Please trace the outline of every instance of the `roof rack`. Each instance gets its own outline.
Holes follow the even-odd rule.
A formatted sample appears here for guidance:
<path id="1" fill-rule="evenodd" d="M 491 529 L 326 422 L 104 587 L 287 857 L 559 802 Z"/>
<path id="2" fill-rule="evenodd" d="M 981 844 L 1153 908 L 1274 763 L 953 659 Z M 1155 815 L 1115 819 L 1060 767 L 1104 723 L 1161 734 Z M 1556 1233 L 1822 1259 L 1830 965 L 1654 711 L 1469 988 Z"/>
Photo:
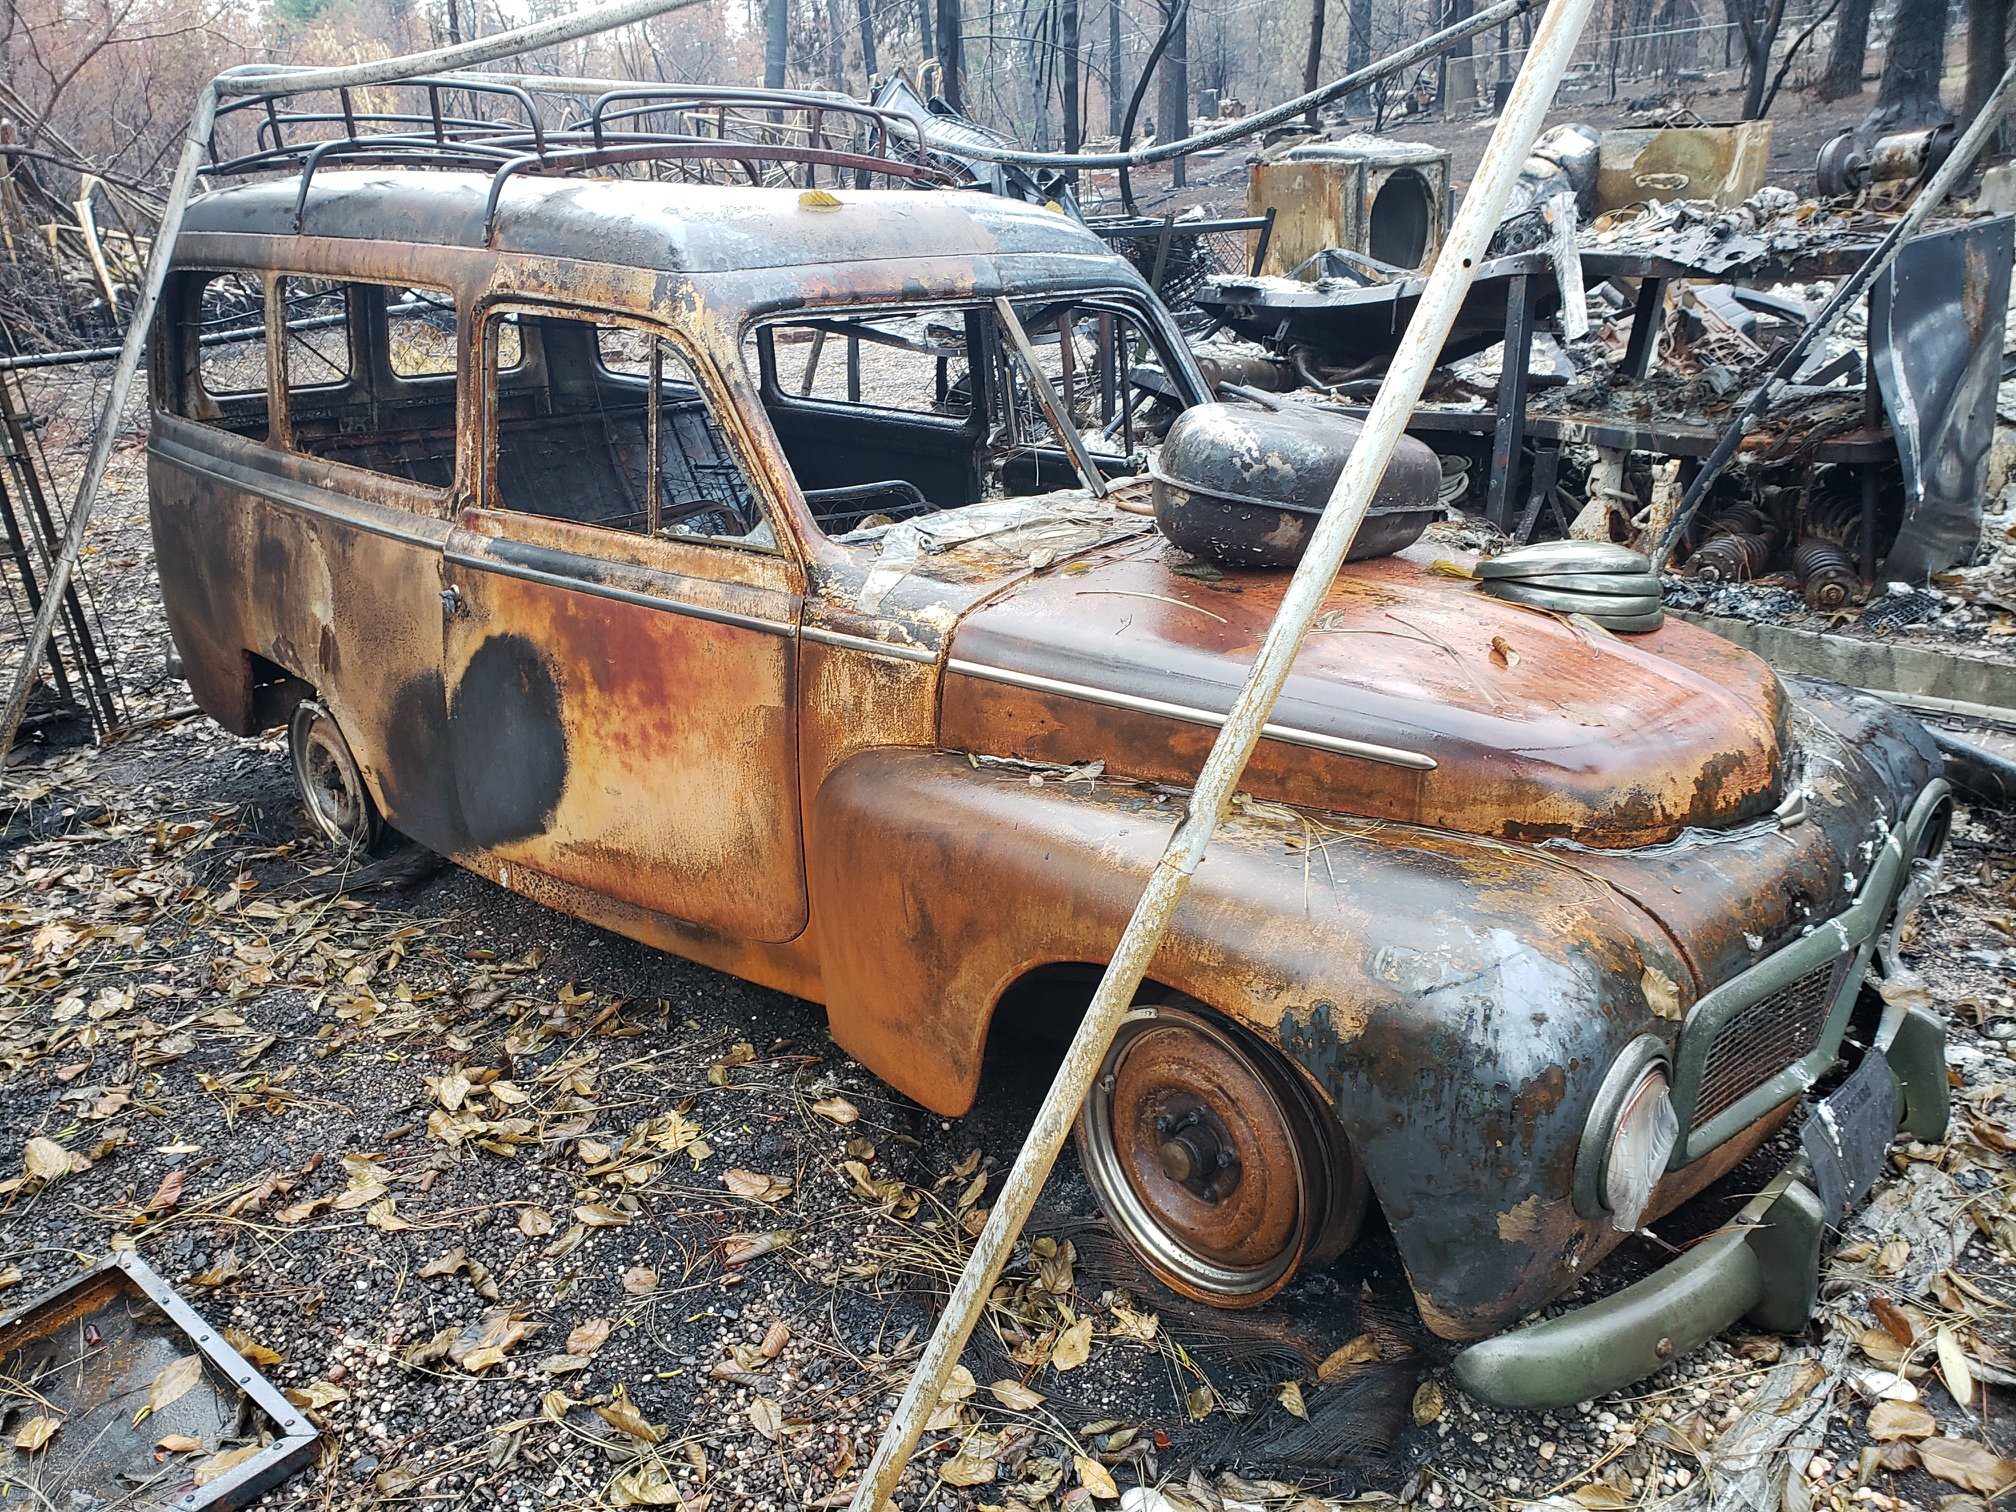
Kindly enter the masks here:
<path id="1" fill-rule="evenodd" d="M 493 171 L 484 213 L 486 240 L 510 178 L 661 165 L 685 180 L 718 182 L 723 170 L 753 183 L 815 189 L 824 168 L 832 182 L 864 187 L 876 178 L 924 188 L 953 184 L 957 176 L 923 154 L 915 125 L 903 115 L 839 95 L 738 86 L 628 85 L 595 90 L 590 104 L 575 80 L 517 83 L 443 75 L 378 86 L 362 99 L 350 88 L 335 91 L 334 107 L 285 109 L 295 96 L 251 96 L 219 106 L 203 173 L 212 178 L 298 171 L 295 226 L 301 227 L 316 171 L 335 164 Z M 218 143 L 244 121 L 252 125 L 248 150 L 226 155 Z M 386 90 L 422 91 L 424 104 L 410 109 L 386 104 Z"/>

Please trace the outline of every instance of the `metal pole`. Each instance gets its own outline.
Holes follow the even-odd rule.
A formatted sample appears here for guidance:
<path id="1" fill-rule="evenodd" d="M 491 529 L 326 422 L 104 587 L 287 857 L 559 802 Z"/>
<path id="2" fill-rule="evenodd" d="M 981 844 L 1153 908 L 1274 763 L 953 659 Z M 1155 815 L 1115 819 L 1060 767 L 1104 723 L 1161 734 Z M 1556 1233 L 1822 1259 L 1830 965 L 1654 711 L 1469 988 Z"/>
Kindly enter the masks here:
<path id="1" fill-rule="evenodd" d="M 139 301 L 133 312 L 100 416 L 60 550 L 44 585 L 44 598 L 0 719 L 0 754 L 11 749 L 42 658 L 80 556 L 85 534 L 144 347 L 148 328 L 162 292 L 173 247 L 203 157 L 207 151 L 218 102 L 215 85 L 203 89 L 187 133 L 152 247 Z"/>
<path id="2" fill-rule="evenodd" d="M 1251 668 L 1199 775 L 1195 789 L 1137 905 L 955 1288 L 853 1498 L 851 1512 L 879 1512 L 895 1489 L 1099 1070 L 1116 1029 L 1130 1008 L 1173 915 L 1229 803 L 1304 640 L 1330 589 L 1437 359 L 1596 0 L 1554 0 L 1545 13 L 1501 117 L 1364 424 Z"/>
<path id="3" fill-rule="evenodd" d="M 129 323 L 66 529 L 63 546 L 44 586 L 44 599 L 0 718 L 0 753 L 11 748 L 59 609 L 81 553 L 84 537 L 166 279 L 169 263 L 200 165 L 209 147 L 221 96 L 285 95 L 387 82 L 493 60 L 576 39 L 695 4 L 700 0 L 617 0 L 608 4 L 458 45 L 345 67 L 304 69 L 250 65 L 225 72 L 204 88 L 197 102 L 152 246 L 140 296 Z"/>
<path id="4" fill-rule="evenodd" d="M 1694 478 L 1655 550 L 1654 571 L 1663 570 L 1680 535 L 1741 444 L 1751 423 L 1760 417 L 1779 388 L 1797 372 L 1809 350 L 1869 288 L 1966 175 L 1976 157 L 1993 136 L 2016 95 L 2016 64 L 2011 65 L 1933 178 L 1856 272 L 1842 283 L 1729 424 Z"/>

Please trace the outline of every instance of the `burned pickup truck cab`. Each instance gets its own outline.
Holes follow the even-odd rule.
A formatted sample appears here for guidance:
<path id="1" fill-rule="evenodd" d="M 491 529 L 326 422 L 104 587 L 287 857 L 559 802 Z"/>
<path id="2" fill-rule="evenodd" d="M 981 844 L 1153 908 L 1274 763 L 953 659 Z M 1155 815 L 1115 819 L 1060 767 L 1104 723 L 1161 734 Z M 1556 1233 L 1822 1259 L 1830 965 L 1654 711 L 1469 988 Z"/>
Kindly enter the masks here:
<path id="1" fill-rule="evenodd" d="M 1146 513 L 1159 438 L 1212 397 L 1173 323 L 1129 265 L 1057 210 L 958 191 L 774 188 L 326 164 L 313 174 L 219 188 L 191 206 L 154 347 L 151 515 L 172 636 L 200 706 L 233 732 L 286 727 L 307 811 L 333 842 L 363 848 L 389 826 L 502 885 L 643 942 L 824 1004 L 837 1042 L 892 1086 L 945 1116 L 970 1107 L 997 1013 L 1069 1013 L 1113 945 L 1283 592 L 1279 569 L 1200 564 Z M 1941 838 L 1947 799 L 1929 739 L 1882 703 L 1831 685 L 1780 680 L 1754 658 L 1680 621 L 1636 635 L 1498 600 L 1449 570 L 1450 548 L 1419 544 L 1346 566 L 1081 1120 L 1081 1156 L 1115 1226 L 1169 1286 L 1225 1306 L 1259 1304 L 1355 1242 L 1374 1208 L 1391 1231 L 1427 1327 L 1455 1345 L 1470 1389 L 1502 1403 L 1570 1402 L 1642 1374 L 1741 1316 L 1796 1327 L 1810 1305 L 1822 1227 L 1860 1194 L 1896 1127 L 1936 1138 L 1945 1117 L 1939 1024 L 1861 990 L 1877 950 Z M 1748 1156 L 1847 1064 L 1853 1101 L 1732 1227 L 1622 1293 L 1521 1328 L 1623 1239 Z"/>

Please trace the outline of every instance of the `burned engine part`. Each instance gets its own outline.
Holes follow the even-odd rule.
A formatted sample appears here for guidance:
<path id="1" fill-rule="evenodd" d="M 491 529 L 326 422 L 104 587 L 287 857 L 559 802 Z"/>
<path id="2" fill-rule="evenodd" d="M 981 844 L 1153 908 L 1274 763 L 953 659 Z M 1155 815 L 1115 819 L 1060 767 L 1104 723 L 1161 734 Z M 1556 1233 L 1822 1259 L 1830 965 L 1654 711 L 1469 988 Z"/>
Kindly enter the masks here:
<path id="1" fill-rule="evenodd" d="M 1806 512 L 1799 538 L 1792 553 L 1791 564 L 1800 590 L 1810 608 L 1834 611 L 1846 607 L 1860 592 L 1862 585 L 1860 565 L 1863 557 L 1863 522 L 1859 499 L 1839 492 L 1816 499 Z"/>
<path id="2" fill-rule="evenodd" d="M 1663 590 L 1645 555 L 1611 543 L 1568 540 L 1515 548 L 1476 564 L 1483 591 L 1506 601 L 1557 614 L 1585 616 L 1607 629 L 1628 633 L 1649 631 L 1663 624 Z"/>
<path id="3" fill-rule="evenodd" d="M 1919 182 L 1937 170 L 1949 154 L 1956 139 L 1956 128 L 1949 123 L 1933 127 L 1888 135 L 1867 143 L 1859 141 L 1854 131 L 1843 133 L 1823 144 L 1816 162 L 1817 191 L 1824 197 L 1846 196 L 1861 193 L 1877 186 L 1904 186 Z"/>
<path id="4" fill-rule="evenodd" d="M 10 1424 L 11 1464 L 0 1458 L 0 1480 L 19 1483 L 29 1462 L 42 1506 L 173 1507 L 176 1512 L 224 1512 L 244 1506 L 306 1465 L 316 1450 L 317 1429 L 136 1255 L 120 1252 L 0 1319 L 0 1371 L 33 1401 L 27 1419 Z M 150 1403 L 157 1409 L 135 1413 L 135 1405 Z"/>
<path id="5" fill-rule="evenodd" d="M 1198 369 L 1214 390 L 1223 386 L 1232 385 L 1274 393 L 1290 392 L 1298 386 L 1299 379 L 1290 363 L 1271 357 L 1233 353 L 1210 352 L 1197 354 Z"/>
<path id="6" fill-rule="evenodd" d="M 1724 511 L 1710 523 L 1707 537 L 1686 562 L 1686 574 L 1710 582 L 1746 582 L 1766 572 L 1780 533 L 1774 521 L 1763 510 L 1752 504 L 1739 504 Z"/>
<path id="7" fill-rule="evenodd" d="M 1859 572 L 1854 555 L 1840 543 L 1822 536 L 1806 535 L 1799 540 L 1792 553 L 1792 567 L 1801 592 L 1808 606 L 1817 610 L 1837 610 L 1852 602 L 1860 584 Z"/>
<path id="8" fill-rule="evenodd" d="M 1262 410 L 1218 403 L 1194 406 L 1176 418 L 1151 466 L 1157 522 L 1170 541 L 1191 554 L 1228 565 L 1287 568 L 1298 562 L 1363 427 L 1357 420 L 1286 403 Z M 1347 560 L 1389 555 L 1413 543 L 1440 512 L 1441 463 L 1425 443 L 1403 436 L 1386 469 Z"/>

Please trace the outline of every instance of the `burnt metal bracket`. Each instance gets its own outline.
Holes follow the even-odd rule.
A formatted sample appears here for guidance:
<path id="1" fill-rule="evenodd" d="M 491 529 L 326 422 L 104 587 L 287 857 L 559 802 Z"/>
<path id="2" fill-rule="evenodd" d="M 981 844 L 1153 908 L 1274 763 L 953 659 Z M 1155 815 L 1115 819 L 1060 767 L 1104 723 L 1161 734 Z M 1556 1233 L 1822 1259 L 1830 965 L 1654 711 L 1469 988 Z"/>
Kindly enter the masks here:
<path id="1" fill-rule="evenodd" d="M 223 1375 L 280 1435 L 257 1454 L 223 1472 L 216 1479 L 159 1505 L 174 1512 L 233 1512 L 305 1467 L 315 1454 L 319 1432 L 298 1410 L 142 1259 L 131 1251 L 109 1255 L 83 1274 L 46 1291 L 0 1319 L 0 1359 L 33 1336 L 46 1315 L 72 1313 L 80 1300 L 115 1275 L 119 1289 L 138 1294 L 168 1319 L 211 1368 Z"/>

